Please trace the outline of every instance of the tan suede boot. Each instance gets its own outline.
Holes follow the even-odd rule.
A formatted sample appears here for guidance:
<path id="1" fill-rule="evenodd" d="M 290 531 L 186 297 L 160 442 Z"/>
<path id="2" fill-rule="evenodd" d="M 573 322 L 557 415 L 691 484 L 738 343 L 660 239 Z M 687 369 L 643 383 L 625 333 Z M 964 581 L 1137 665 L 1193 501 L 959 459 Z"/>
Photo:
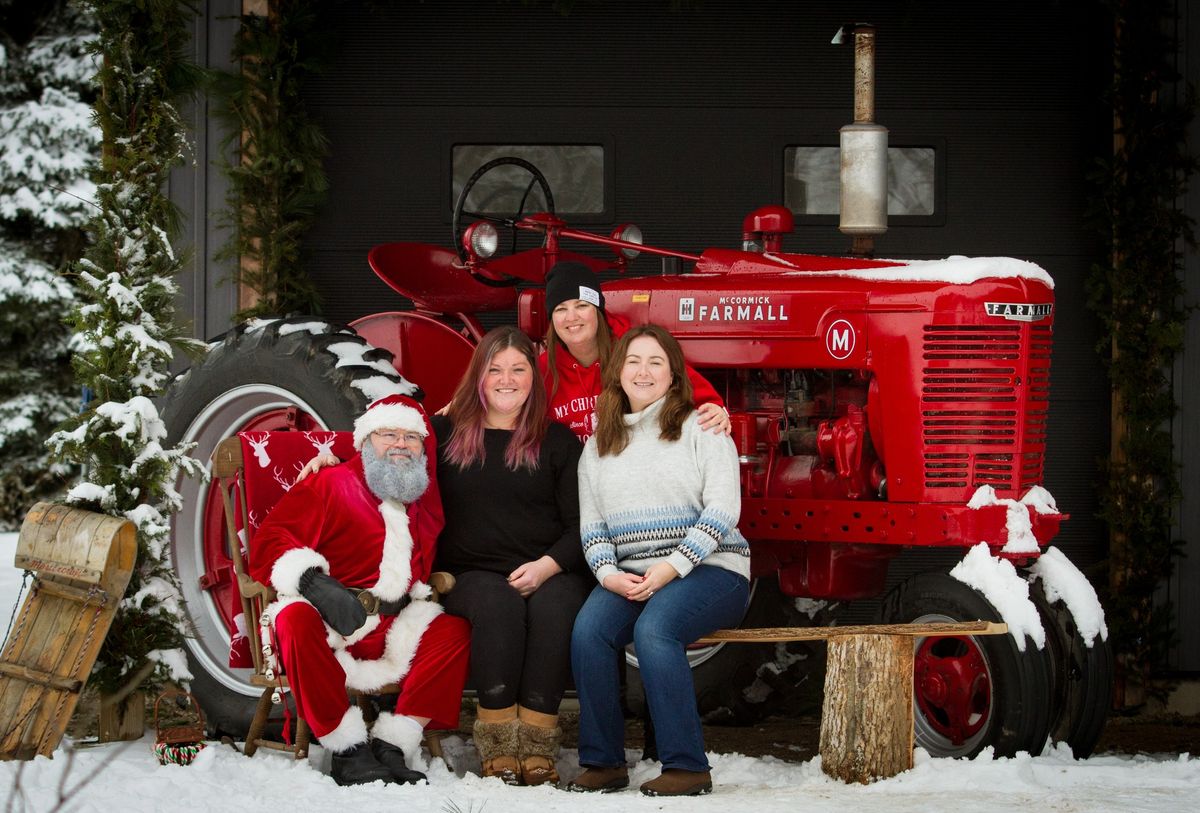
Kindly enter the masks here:
<path id="1" fill-rule="evenodd" d="M 521 785 L 521 770 L 518 758 L 518 730 L 517 705 L 503 709 L 495 710 L 479 707 L 473 730 L 473 738 L 481 759 L 483 777 L 499 777 L 507 785 Z"/>
<path id="2" fill-rule="evenodd" d="M 526 785 L 534 786 L 546 783 L 558 784 L 559 778 L 555 765 L 555 761 L 562 735 L 557 716 L 519 707 L 518 748 L 522 779 Z"/>

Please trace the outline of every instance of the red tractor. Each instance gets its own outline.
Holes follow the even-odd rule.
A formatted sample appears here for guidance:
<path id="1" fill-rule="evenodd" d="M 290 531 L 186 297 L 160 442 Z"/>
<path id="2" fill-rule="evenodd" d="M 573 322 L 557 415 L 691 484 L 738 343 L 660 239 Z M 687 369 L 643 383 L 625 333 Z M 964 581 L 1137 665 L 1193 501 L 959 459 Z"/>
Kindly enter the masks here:
<path id="1" fill-rule="evenodd" d="M 917 640 L 915 684 L 917 743 L 935 755 L 971 756 L 990 745 L 998 755 L 1041 750 L 1048 737 L 1070 744 L 1078 757 L 1092 752 L 1109 707 L 1112 662 L 1095 593 L 1057 550 L 1053 569 L 1036 566 L 1065 518 L 1041 486 L 1046 442 L 1053 313 L 1053 280 L 1032 263 L 1003 258 L 905 262 L 783 253 L 780 242 L 793 226 L 789 210 L 769 205 L 744 218 L 741 249 L 711 248 L 697 255 L 642 245 L 637 227 L 620 227 L 607 236 L 572 229 L 554 214 L 549 184 L 536 168 L 519 159 L 499 159 L 480 168 L 463 189 L 454 218 L 455 250 L 414 243 L 384 243 L 369 253 L 371 267 L 414 308 L 365 316 L 346 329 L 305 318 L 238 326 L 173 385 L 164 412 L 173 441 L 194 441 L 203 460 L 219 440 L 241 430 L 347 428 L 366 403 L 388 390 L 419 383 L 430 411 L 445 405 L 483 328 L 480 313 L 516 311 L 519 325 L 538 340 L 548 325 L 540 286 L 553 263 L 568 258 L 600 271 L 623 270 L 639 253 L 662 257 L 662 274 L 605 283 L 608 310 L 668 328 L 680 341 L 689 360 L 725 397 L 742 466 L 743 499 L 740 529 L 750 542 L 755 589 L 746 627 L 829 622 L 848 601 L 884 596 L 890 561 L 904 550 L 932 549 L 934 570 L 905 579 L 888 591 L 879 613 L 887 622 L 1008 619 L 1011 635 Z M 219 728 L 244 731 L 255 698 L 243 671 L 226 666 L 234 585 L 216 489 L 183 480 L 186 509 L 175 518 L 172 552 L 197 635 L 188 641 L 197 694 Z M 777 692 L 811 667 L 808 650 L 765 645 L 698 648 L 691 652 L 700 704 L 711 717 L 744 720 L 774 708 Z M 474 215 L 467 204 L 480 177 L 507 164 L 532 174 L 520 207 L 537 186 L 548 211 L 504 217 Z M 998 575 L 983 578 L 945 572 L 947 564 L 973 548 Z M 538 237 L 536 248 L 500 253 L 497 227 Z M 1028 586 L 1028 597 L 998 595 L 1014 583 Z M 631 652 L 630 684 L 636 685 L 636 656 Z M 1062 588 L 1064 570 L 1076 589 Z"/>

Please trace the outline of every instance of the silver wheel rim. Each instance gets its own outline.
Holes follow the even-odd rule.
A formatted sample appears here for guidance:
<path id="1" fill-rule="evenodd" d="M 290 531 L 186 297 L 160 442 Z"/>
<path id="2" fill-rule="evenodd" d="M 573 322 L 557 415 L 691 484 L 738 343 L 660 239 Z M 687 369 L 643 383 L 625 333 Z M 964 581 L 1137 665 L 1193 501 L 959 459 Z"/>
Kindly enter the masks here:
<path id="1" fill-rule="evenodd" d="M 993 667 L 984 648 L 975 643 L 987 670 L 989 683 L 990 701 L 984 722 L 977 733 L 964 741 L 961 745 L 956 745 L 948 738 L 936 730 L 921 711 L 914 696 L 914 736 L 915 744 L 934 756 L 945 757 L 959 757 L 971 755 L 989 736 L 990 723 L 994 710 L 996 688 Z M 925 614 L 911 621 L 911 623 L 953 623 L 961 620 L 942 614 Z M 926 638 L 914 638 L 914 653 L 918 650 Z"/>
<path id="2" fill-rule="evenodd" d="M 175 484 L 183 500 L 183 508 L 171 518 L 171 553 L 193 633 L 185 638 L 185 643 L 197 666 L 226 689 L 247 697 L 257 697 L 262 691 L 248 684 L 252 669 L 229 667 L 229 633 L 210 593 L 200 587 L 199 580 L 204 572 L 204 508 L 207 504 L 211 483 L 182 475 Z M 310 405 L 294 393 L 276 386 L 256 384 L 231 388 L 206 406 L 189 425 L 180 441 L 197 443 L 192 455 L 204 461 L 206 469 L 211 475 L 210 455 L 217 443 L 230 436 L 252 419 L 269 411 L 295 406 L 306 412 L 326 428 L 324 421 Z M 257 619 L 246 619 L 247 623 L 257 623 Z M 189 534 L 191 538 L 182 538 L 181 534 Z"/>

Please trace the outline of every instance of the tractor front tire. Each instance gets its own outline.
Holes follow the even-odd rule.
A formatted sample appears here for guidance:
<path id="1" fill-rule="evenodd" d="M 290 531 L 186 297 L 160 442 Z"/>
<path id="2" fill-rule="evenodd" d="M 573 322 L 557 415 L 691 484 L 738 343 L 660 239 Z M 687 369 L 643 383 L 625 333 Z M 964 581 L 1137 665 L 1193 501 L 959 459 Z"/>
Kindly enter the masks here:
<path id="1" fill-rule="evenodd" d="M 1101 735 L 1110 709 L 1114 674 L 1113 655 L 1108 642 L 1097 636 L 1089 647 L 1080 635 L 1071 612 L 1061 600 L 1051 603 L 1047 600 L 1040 579 L 1030 585 L 1030 595 L 1039 610 L 1046 633 L 1054 688 L 1050 733 L 1051 741 L 1067 743 L 1076 759 L 1082 759 L 1091 755 Z"/>
<path id="2" fill-rule="evenodd" d="M 1052 678 L 1049 653 L 1026 638 L 1023 652 L 1011 633 L 1002 635 L 916 638 L 914 689 L 915 744 L 936 757 L 974 757 L 990 745 L 998 757 L 1011 757 L 1019 751 L 1040 754 L 1049 731 L 1052 696 Z M 888 594 L 881 610 L 886 623 L 912 623 L 1003 620 L 988 600 L 974 589 L 944 573 L 922 573 L 901 583 Z"/>

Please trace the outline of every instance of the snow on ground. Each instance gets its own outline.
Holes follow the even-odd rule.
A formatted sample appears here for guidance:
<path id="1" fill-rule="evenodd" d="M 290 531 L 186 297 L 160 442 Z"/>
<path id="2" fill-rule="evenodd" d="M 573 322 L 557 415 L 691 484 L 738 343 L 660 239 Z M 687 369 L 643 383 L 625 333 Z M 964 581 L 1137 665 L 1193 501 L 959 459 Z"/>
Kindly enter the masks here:
<path id="1" fill-rule="evenodd" d="M 229 809 L 331 811 L 396 809 L 445 813 L 547 813 L 558 811 L 613 813 L 659 810 L 782 813 L 853 810 L 857 813 L 919 813 L 949 809 L 986 813 L 994 811 L 1049 811 L 1174 813 L 1183 810 L 1200 810 L 1200 761 L 1187 755 L 1099 756 L 1077 762 L 1062 748 L 1037 757 L 964 760 L 932 759 L 919 750 L 913 770 L 868 786 L 847 786 L 825 777 L 816 758 L 801 764 L 732 754 L 711 754 L 715 791 L 711 796 L 687 800 L 653 799 L 640 796 L 635 789 L 608 795 L 575 795 L 548 788 L 510 788 L 467 771 L 478 768 L 478 758 L 460 737 L 448 737 L 443 744 L 455 773 L 436 760 L 429 770 L 429 786 L 371 785 L 340 789 L 321 771 L 328 756 L 315 747 L 308 763 L 297 764 L 283 756 L 263 752 L 248 760 L 226 745 L 211 743 L 189 767 L 158 765 L 152 753 L 153 734 L 137 742 L 76 748 L 66 742 L 51 759 L 0 763 L 0 803 L 5 811 L 50 811 L 67 795 L 63 810 L 138 813 L 142 811 L 225 811 Z M 21 573 L 10 566 L 17 535 L 0 533 L 0 615 L 9 616 L 21 582 Z M 632 787 L 657 775 L 657 765 L 637 762 L 631 770 Z M 561 754 L 558 769 L 567 780 L 579 771 L 574 750 Z"/>

